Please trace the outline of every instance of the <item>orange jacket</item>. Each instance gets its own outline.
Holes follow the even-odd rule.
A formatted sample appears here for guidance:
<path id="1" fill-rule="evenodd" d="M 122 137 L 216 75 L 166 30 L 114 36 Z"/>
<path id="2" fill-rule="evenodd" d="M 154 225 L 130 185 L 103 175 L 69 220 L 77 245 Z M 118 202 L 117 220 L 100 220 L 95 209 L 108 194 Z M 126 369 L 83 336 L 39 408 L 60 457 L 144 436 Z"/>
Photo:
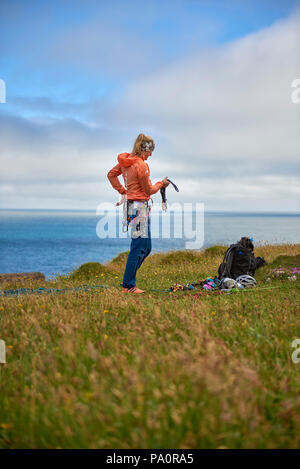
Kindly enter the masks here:
<path id="1" fill-rule="evenodd" d="M 129 153 L 122 153 L 118 155 L 118 164 L 115 166 L 108 172 L 107 177 L 114 188 L 121 194 L 126 194 L 126 198 L 130 200 L 149 200 L 151 195 L 154 194 L 163 187 L 163 182 L 160 181 L 153 185 L 152 184 L 150 178 L 150 170 L 148 165 L 142 157 L 133 156 Z M 123 187 L 118 178 L 122 173 L 127 190 Z M 127 184 L 125 183 L 127 178 Z"/>

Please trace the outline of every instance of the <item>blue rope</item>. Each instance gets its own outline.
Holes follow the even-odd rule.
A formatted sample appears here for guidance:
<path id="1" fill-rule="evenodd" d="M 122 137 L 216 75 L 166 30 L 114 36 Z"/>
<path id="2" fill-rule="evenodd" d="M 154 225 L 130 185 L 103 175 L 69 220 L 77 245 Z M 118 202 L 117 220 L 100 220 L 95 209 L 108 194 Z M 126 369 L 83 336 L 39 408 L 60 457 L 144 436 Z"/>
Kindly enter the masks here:
<path id="1" fill-rule="evenodd" d="M 91 286 L 93 285 L 84 284 L 84 285 L 80 287 L 64 288 L 60 289 L 52 288 L 47 288 L 41 287 L 36 289 L 28 288 L 21 288 L 14 290 L 13 289 L 1 291 L 0 289 L 0 296 L 4 297 L 25 295 L 28 294 L 32 294 L 55 293 L 64 293 L 70 291 L 87 291 L 91 289 L 95 289 L 104 288 L 106 289 L 110 287 L 103 285 L 97 285 Z"/>

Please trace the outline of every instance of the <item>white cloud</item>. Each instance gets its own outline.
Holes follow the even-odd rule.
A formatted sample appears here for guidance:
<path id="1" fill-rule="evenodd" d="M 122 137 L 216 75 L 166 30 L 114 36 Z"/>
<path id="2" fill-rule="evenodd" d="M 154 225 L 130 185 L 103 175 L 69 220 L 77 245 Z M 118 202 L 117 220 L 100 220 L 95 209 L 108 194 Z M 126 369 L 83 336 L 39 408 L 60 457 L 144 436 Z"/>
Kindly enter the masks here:
<path id="1" fill-rule="evenodd" d="M 300 108 L 291 104 L 291 82 L 300 72 L 300 52 L 299 15 L 295 15 L 289 19 L 278 23 L 264 30 L 233 42 L 201 53 L 168 67 L 163 71 L 133 84 L 127 92 L 123 101 L 120 105 L 118 114 L 113 116 L 123 123 L 130 116 L 136 124 L 140 121 L 150 123 L 154 130 L 167 141 L 163 148 L 172 154 L 172 162 L 176 153 L 178 160 L 183 153 L 195 162 L 206 161 L 207 156 L 212 157 L 216 163 L 238 158 L 238 164 L 245 158 L 264 161 L 278 159 L 298 160 L 299 154 L 299 128 Z"/>
<path id="2" fill-rule="evenodd" d="M 72 119 L 20 119 L 7 115 L 1 128 L 1 178 L 4 184 L 0 202 L 2 207 L 25 207 L 36 198 L 36 207 L 48 206 L 53 199 L 52 207 L 93 208 L 101 201 L 117 200 L 118 196 L 109 185 L 105 174 L 116 162 L 117 153 L 130 150 L 134 137 L 141 131 L 152 134 L 158 146 L 150 161 L 153 182 L 167 175 L 180 186 L 180 201 L 204 201 L 207 208 L 219 210 L 299 210 L 299 169 L 300 139 L 299 134 L 300 106 L 291 103 L 291 82 L 300 75 L 299 12 L 289 18 L 232 43 L 200 51 L 148 74 L 147 78 L 137 79 L 125 90 L 123 98 L 109 107 L 97 102 L 84 107 L 90 121 L 82 122 Z M 59 109 L 46 100 L 41 106 Z M 98 198 L 96 186 L 101 188 Z M 130 46 L 125 40 L 125 49 Z"/>

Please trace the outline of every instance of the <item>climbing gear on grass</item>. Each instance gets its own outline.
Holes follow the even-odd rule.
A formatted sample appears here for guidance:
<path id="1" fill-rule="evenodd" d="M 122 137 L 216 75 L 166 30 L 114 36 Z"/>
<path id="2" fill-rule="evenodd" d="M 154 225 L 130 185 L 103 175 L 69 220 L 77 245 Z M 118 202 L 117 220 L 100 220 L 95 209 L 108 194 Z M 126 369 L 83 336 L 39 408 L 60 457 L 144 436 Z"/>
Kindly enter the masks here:
<path id="1" fill-rule="evenodd" d="M 188 284 L 184 285 L 176 283 L 174 285 L 170 287 L 168 291 L 173 292 L 175 292 L 181 290 L 193 290 L 196 288 L 192 285 L 194 284 Z"/>
<path id="2" fill-rule="evenodd" d="M 208 290 L 213 290 L 219 287 L 221 282 L 220 281 L 219 279 L 215 277 L 214 279 L 210 278 L 206 278 L 203 283 L 202 286 L 203 289 Z"/>
<path id="3" fill-rule="evenodd" d="M 174 292 L 180 290 L 194 290 L 198 287 L 200 287 L 204 289 L 205 290 L 211 290 L 218 289 L 220 285 L 220 281 L 219 279 L 215 277 L 214 279 L 210 278 L 206 278 L 206 279 L 199 282 L 195 281 L 189 284 L 181 285 L 183 284 L 176 283 L 172 286 L 170 287 L 169 291 Z"/>

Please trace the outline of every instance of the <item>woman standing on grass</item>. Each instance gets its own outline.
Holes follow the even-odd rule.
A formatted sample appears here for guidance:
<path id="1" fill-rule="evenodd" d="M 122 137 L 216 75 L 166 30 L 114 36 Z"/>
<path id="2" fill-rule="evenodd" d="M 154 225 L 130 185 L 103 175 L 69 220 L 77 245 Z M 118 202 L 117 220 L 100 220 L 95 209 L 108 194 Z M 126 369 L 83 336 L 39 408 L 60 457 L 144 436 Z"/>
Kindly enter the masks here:
<path id="1" fill-rule="evenodd" d="M 144 293 L 144 290 L 139 289 L 136 285 L 136 273 L 139 268 L 145 259 L 151 253 L 150 212 L 150 208 L 148 204 L 151 195 L 156 193 L 163 187 L 167 187 L 169 184 L 167 178 L 152 185 L 150 178 L 150 170 L 146 161 L 152 153 L 155 147 L 154 142 L 152 138 L 143 134 L 139 134 L 135 142 L 131 153 L 122 153 L 118 155 L 118 164 L 111 169 L 107 175 L 109 180 L 112 185 L 122 196 L 126 197 L 126 221 L 127 225 L 131 221 L 132 228 L 130 252 L 129 253 L 124 274 L 122 291 L 132 293 Z M 118 178 L 122 173 L 126 189 L 123 187 Z"/>

